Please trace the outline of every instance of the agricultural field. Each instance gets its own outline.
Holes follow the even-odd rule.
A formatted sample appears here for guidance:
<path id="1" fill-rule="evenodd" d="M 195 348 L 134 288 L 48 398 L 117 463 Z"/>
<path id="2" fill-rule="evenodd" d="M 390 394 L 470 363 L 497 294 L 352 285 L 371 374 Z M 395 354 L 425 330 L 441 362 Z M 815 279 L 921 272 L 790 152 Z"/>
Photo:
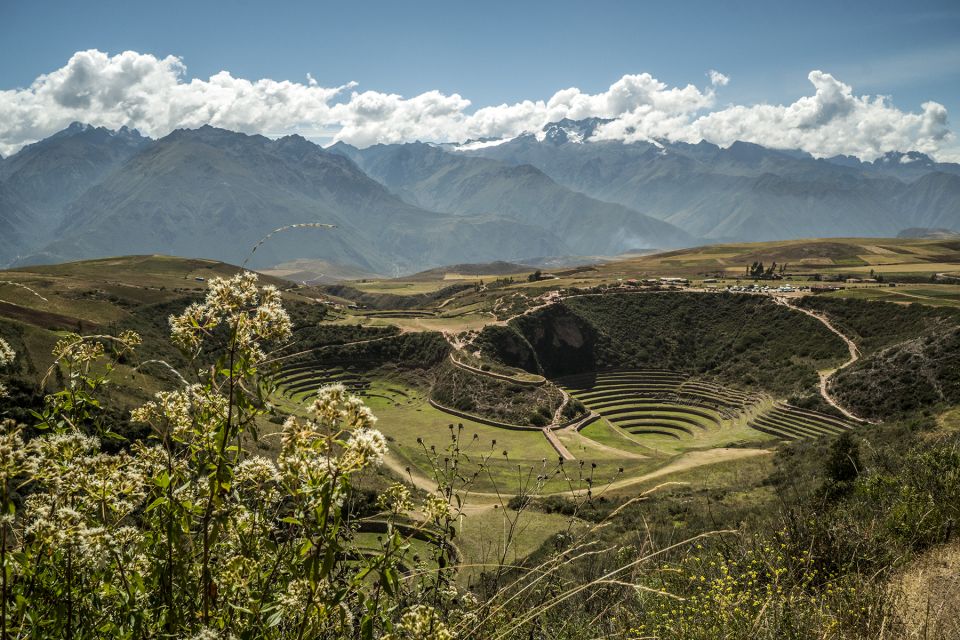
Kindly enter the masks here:
<path id="1" fill-rule="evenodd" d="M 783 403 L 777 403 L 774 407 L 750 421 L 751 428 L 784 440 L 790 440 L 828 436 L 836 436 L 855 428 L 855 424 L 847 420 L 819 412 L 800 409 Z"/>
<path id="2" fill-rule="evenodd" d="M 879 287 L 858 287 L 852 286 L 823 294 L 824 297 L 835 298 L 882 300 L 902 304 L 909 304 L 918 303 L 930 306 L 960 307 L 960 286 L 953 284 L 940 284 L 922 285 L 912 284 L 905 286 L 891 287 L 887 286 Z"/>
<path id="3" fill-rule="evenodd" d="M 932 274 L 956 270 L 960 260 L 960 248 L 954 240 L 940 239 L 831 238 L 820 240 L 801 240 L 766 242 L 743 244 L 722 244 L 636 257 L 599 266 L 600 273 L 627 273 L 629 269 L 647 272 L 663 271 L 662 275 L 696 276 L 708 272 L 724 274 L 734 277 L 742 274 L 746 266 L 756 262 L 786 264 L 791 272 L 808 272 L 865 274 L 873 269 L 878 273 L 891 274 L 895 273 Z"/>
<path id="4" fill-rule="evenodd" d="M 569 393 L 606 421 L 606 433 L 603 427 L 588 426 L 583 433 L 589 438 L 593 433 L 607 446 L 623 446 L 625 440 L 663 455 L 681 452 L 688 449 L 747 444 L 766 440 L 765 435 L 747 427 L 751 417 L 761 412 L 770 401 L 765 395 L 741 391 L 696 379 L 678 372 L 665 370 L 628 370 L 603 371 L 564 377 L 558 381 Z"/>

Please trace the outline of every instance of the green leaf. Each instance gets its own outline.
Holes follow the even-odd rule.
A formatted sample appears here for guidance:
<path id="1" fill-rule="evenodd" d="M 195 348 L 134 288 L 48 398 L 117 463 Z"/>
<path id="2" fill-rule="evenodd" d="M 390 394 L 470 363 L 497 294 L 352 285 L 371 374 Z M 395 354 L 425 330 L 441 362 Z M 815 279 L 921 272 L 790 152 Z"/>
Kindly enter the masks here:
<path id="1" fill-rule="evenodd" d="M 168 503 L 167 496 L 161 496 L 156 499 L 149 505 L 148 505 L 144 511 L 144 513 L 148 513 L 160 506 L 164 505 Z"/>

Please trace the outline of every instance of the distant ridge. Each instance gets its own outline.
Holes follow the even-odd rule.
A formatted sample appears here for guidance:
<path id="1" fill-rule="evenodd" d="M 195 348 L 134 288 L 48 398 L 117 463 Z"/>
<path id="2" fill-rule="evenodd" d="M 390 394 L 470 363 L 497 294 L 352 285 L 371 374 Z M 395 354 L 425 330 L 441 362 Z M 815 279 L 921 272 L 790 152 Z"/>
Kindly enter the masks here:
<path id="1" fill-rule="evenodd" d="M 960 236 L 960 232 L 949 229 L 937 228 L 918 228 L 905 229 L 899 232 L 896 237 L 904 239 L 914 238 L 919 239 L 927 239 L 948 238 Z"/>
<path id="2" fill-rule="evenodd" d="M 429 209 L 460 216 L 494 214 L 553 231 L 564 241 L 569 254 L 615 255 L 633 247 L 656 248 L 685 246 L 697 241 L 694 237 L 673 225 L 651 217 L 623 205 L 595 199 L 559 184 L 537 168 L 528 164 L 516 165 L 460 153 L 451 153 L 432 145 L 412 143 L 396 145 L 375 145 L 362 150 L 338 143 L 332 150 L 348 156 L 368 174 L 409 203 Z"/>
<path id="3" fill-rule="evenodd" d="M 725 148 L 703 141 L 695 144 L 657 140 L 628 143 L 590 139 L 597 124 L 591 121 L 565 121 L 547 125 L 540 134 L 526 134 L 496 145 L 460 150 L 460 154 L 497 160 L 517 166 L 533 165 L 558 183 L 597 200 L 615 203 L 670 223 L 695 236 L 714 241 L 761 241 L 809 237 L 848 236 L 892 236 L 908 226 L 960 228 L 960 164 L 936 162 L 920 152 L 891 152 L 871 163 L 844 156 L 818 160 L 804 152 L 772 149 L 740 140 Z"/>
<path id="4" fill-rule="evenodd" d="M 546 230 L 494 215 L 456 217 L 429 211 L 404 202 L 361 171 L 353 162 L 295 135 L 273 140 L 205 126 L 195 130 L 179 130 L 146 146 L 66 206 L 62 220 L 45 244 L 40 244 L 22 263 L 71 259 L 121 253 L 159 252 L 174 255 L 198 255 L 235 263 L 243 262 L 256 242 L 278 227 L 299 223 L 320 222 L 338 225 L 335 231 L 304 230 L 276 235 L 250 258 L 250 266 L 262 267 L 298 259 L 321 259 L 373 273 L 399 274 L 468 257 L 480 260 L 497 251 L 506 258 L 529 254 L 531 246 L 552 251 L 562 250 L 563 243 Z"/>
<path id="5" fill-rule="evenodd" d="M 772 149 L 741 141 L 724 148 L 705 142 L 693 144 L 655 140 L 627 143 L 595 139 L 603 119 L 563 120 L 511 139 L 476 141 L 464 145 L 411 143 L 355 148 L 340 142 L 325 150 L 298 135 L 272 139 L 205 126 L 152 140 L 131 129 L 112 130 L 77 123 L 0 161 L 0 264 L 30 264 L 134 253 L 198 255 L 241 263 L 258 240 L 279 226 L 310 222 L 336 223 L 336 232 L 307 231 L 276 235 L 250 259 L 256 268 L 312 260 L 319 266 L 290 271 L 298 276 L 339 277 L 348 274 L 378 274 L 389 277 L 432 269 L 441 265 L 504 261 L 544 267 L 529 256 L 557 256 L 550 264 L 582 262 L 577 256 L 612 256 L 627 252 L 661 251 L 714 242 L 744 242 L 817 237 L 893 237 L 905 229 L 960 229 L 960 165 L 938 162 L 920 152 L 891 152 L 871 162 L 843 156 L 817 160 L 805 152 Z"/>

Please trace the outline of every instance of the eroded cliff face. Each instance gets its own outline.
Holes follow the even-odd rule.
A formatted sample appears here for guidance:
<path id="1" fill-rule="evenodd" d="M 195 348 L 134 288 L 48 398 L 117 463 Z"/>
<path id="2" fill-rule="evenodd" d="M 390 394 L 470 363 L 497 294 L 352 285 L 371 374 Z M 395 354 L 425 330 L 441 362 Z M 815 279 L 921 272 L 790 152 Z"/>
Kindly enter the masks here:
<path id="1" fill-rule="evenodd" d="M 512 326 L 491 325 L 484 328 L 475 344 L 488 356 L 506 365 L 524 370 L 532 373 L 543 374 L 536 352 L 524 335 Z"/>
<path id="2" fill-rule="evenodd" d="M 513 323 L 518 333 L 523 337 L 533 350 L 541 372 L 548 377 L 552 377 L 594 370 L 599 367 L 596 358 L 598 333 L 592 325 L 574 313 L 565 304 L 558 304 L 531 315 L 518 317 Z"/>

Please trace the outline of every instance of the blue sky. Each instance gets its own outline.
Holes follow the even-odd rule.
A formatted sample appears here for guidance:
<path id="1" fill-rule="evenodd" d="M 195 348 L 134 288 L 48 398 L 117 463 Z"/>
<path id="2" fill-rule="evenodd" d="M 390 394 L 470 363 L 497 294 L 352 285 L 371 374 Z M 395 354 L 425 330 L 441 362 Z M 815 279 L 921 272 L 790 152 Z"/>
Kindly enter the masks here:
<path id="1" fill-rule="evenodd" d="M 303 81 L 308 72 L 325 88 L 356 80 L 358 89 L 413 96 L 429 90 L 459 94 L 471 101 L 470 108 L 548 98 L 561 88 L 576 87 L 588 94 L 602 91 L 626 74 L 648 73 L 670 86 L 707 86 L 706 71 L 716 68 L 731 79 L 716 96 L 716 104 L 789 103 L 812 92 L 807 73 L 819 68 L 852 87 L 854 94 L 887 94 L 898 109 L 916 112 L 926 100 L 941 103 L 952 116 L 960 110 L 960 2 L 670 2 L 449 2 L 181 2 L 61 2 L 0 0 L 0 90 L 27 87 L 36 77 L 64 66 L 75 52 L 93 48 L 111 55 L 128 50 L 158 56 L 177 55 L 187 68 L 186 78 L 205 79 L 222 69 L 239 78 Z"/>
<path id="2" fill-rule="evenodd" d="M 28 85 L 37 75 L 60 67 L 75 51 L 94 48 L 113 53 L 127 50 L 182 57 L 192 77 L 206 77 L 226 68 L 239 77 L 301 80 L 308 72 L 327 86 L 357 80 L 362 87 L 410 95 L 431 89 L 460 93 L 480 105 L 547 97 L 560 87 L 576 86 L 588 92 L 603 89 L 625 73 L 648 72 L 670 84 L 702 83 L 707 69 L 718 69 L 733 80 L 724 97 L 737 102 L 788 101 L 807 90 L 806 73 L 814 68 L 829 71 L 863 93 L 893 94 L 895 102 L 906 109 L 932 99 L 951 107 L 960 106 L 960 3 L 954 2 L 578 2 L 259 2 L 57 2 L 4 0 L 0 13 L 0 88 Z"/>

